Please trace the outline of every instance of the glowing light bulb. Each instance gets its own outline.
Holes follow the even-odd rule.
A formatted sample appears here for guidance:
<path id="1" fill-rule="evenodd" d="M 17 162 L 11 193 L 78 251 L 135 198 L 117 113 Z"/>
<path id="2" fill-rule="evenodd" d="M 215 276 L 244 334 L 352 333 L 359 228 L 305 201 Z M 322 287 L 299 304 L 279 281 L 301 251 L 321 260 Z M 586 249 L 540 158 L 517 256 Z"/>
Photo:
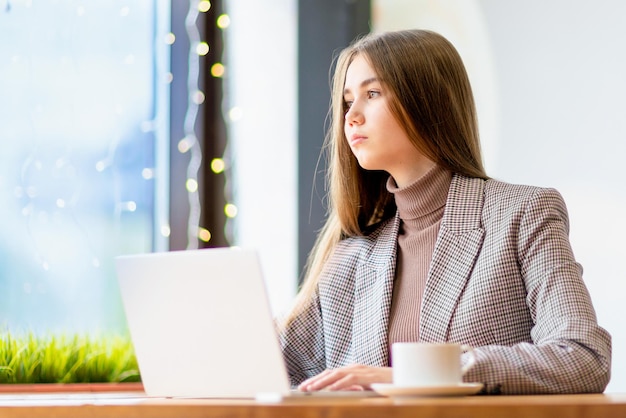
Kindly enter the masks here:
<path id="1" fill-rule="evenodd" d="M 228 114 L 231 121 L 236 121 L 240 120 L 243 116 L 243 110 L 239 107 L 234 107 L 229 110 Z"/>
<path id="2" fill-rule="evenodd" d="M 199 11 L 204 13 L 209 11 L 211 7 L 211 5 L 210 1 L 206 0 L 203 0 L 198 3 L 198 9 Z"/>
<path id="3" fill-rule="evenodd" d="M 195 104 L 199 105 L 203 103 L 205 100 L 205 95 L 202 91 L 198 90 L 192 95 L 192 100 Z"/>
<path id="4" fill-rule="evenodd" d="M 180 153 L 185 153 L 189 151 L 196 139 L 190 136 L 186 136 L 178 142 L 178 147 L 177 147 Z"/>
<path id="5" fill-rule="evenodd" d="M 188 192 L 193 193 L 197 192 L 198 188 L 198 184 L 197 180 L 190 178 L 186 180 L 186 188 Z"/>
<path id="6" fill-rule="evenodd" d="M 199 227 L 198 230 L 198 238 L 204 242 L 209 242 L 212 236 L 210 232 L 210 231 L 205 228 L 201 227 Z"/>
<path id="7" fill-rule="evenodd" d="M 203 56 L 207 55 L 208 54 L 210 49 L 208 43 L 204 42 L 199 42 L 196 47 L 196 51 L 198 55 Z"/>
<path id="8" fill-rule="evenodd" d="M 212 171 L 217 174 L 222 173 L 225 169 L 225 163 L 223 159 L 221 158 L 214 158 L 211 162 L 210 166 Z"/>
<path id="9" fill-rule="evenodd" d="M 124 210 L 131 212 L 135 212 L 137 208 L 137 206 L 136 202 L 132 201 L 127 201 L 129 202 L 124 202 L 123 207 Z"/>
<path id="10" fill-rule="evenodd" d="M 228 15 L 226 14 L 221 14 L 217 19 L 216 23 L 218 28 L 223 29 L 225 29 L 230 26 L 230 19 Z"/>
<path id="11" fill-rule="evenodd" d="M 227 217 L 232 218 L 236 217 L 238 212 L 238 211 L 237 207 L 233 204 L 229 204 L 231 203 L 224 205 L 224 212 Z"/>
<path id="12" fill-rule="evenodd" d="M 144 168 L 142 171 L 142 177 L 147 180 L 155 178 L 154 177 L 154 170 L 151 168 Z"/>
<path id="13" fill-rule="evenodd" d="M 215 63 L 211 68 L 210 72 L 213 77 L 221 77 L 223 76 L 225 72 L 225 68 L 223 64 L 219 63 Z"/>

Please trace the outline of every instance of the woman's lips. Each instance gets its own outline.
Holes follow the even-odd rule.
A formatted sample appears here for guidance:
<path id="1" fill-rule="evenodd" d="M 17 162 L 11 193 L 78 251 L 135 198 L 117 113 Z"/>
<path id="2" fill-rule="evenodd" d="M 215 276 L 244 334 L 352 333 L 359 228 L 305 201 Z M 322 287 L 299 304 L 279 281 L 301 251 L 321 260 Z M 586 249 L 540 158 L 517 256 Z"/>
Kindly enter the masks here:
<path id="1" fill-rule="evenodd" d="M 368 138 L 364 135 L 360 134 L 352 134 L 349 139 L 349 142 L 351 146 L 354 146 L 359 144 L 365 141 Z"/>

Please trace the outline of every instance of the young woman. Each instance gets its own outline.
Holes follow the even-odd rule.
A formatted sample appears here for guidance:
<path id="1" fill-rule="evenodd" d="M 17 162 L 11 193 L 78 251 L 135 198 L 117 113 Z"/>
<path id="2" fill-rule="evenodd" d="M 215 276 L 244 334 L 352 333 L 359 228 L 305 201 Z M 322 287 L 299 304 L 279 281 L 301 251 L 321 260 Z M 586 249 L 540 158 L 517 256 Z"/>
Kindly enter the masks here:
<path id="1" fill-rule="evenodd" d="M 282 323 L 281 345 L 293 384 L 303 390 L 369 389 L 372 383 L 391 383 L 390 348 L 395 341 L 456 342 L 474 346 L 477 364 L 463 378 L 469 382 L 483 382 L 486 393 L 562 393 L 603 392 L 610 378 L 611 337 L 598 326 L 594 309 L 569 243 L 567 210 L 560 194 L 552 189 L 513 185 L 488 178 L 482 165 L 475 108 L 470 85 L 460 56 L 445 38 L 430 31 L 412 30 L 369 35 L 344 50 L 338 58 L 333 81 L 332 102 L 332 125 L 327 138 L 330 207 L 327 221 L 310 256 L 306 278 L 290 316 Z"/>

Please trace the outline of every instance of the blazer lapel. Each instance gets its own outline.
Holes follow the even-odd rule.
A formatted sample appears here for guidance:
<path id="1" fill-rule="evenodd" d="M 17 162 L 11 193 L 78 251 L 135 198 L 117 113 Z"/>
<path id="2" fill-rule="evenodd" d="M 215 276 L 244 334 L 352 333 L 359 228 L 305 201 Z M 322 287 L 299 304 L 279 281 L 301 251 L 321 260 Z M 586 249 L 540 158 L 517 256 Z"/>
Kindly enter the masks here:
<path id="1" fill-rule="evenodd" d="M 380 230 L 377 237 L 371 237 L 374 244 L 369 250 L 364 252 L 356 271 L 355 282 L 353 337 L 355 363 L 376 366 L 387 366 L 389 361 L 388 344 L 388 326 L 395 271 L 396 257 L 396 243 L 400 221 L 397 216 Z"/>
<path id="2" fill-rule="evenodd" d="M 422 302 L 420 318 L 420 340 L 427 342 L 446 342 L 450 322 L 462 292 L 470 275 L 482 245 L 484 234 L 481 223 L 481 216 L 483 205 L 483 196 L 484 180 L 454 175 L 450 188 L 445 211 L 434 251 Z"/>

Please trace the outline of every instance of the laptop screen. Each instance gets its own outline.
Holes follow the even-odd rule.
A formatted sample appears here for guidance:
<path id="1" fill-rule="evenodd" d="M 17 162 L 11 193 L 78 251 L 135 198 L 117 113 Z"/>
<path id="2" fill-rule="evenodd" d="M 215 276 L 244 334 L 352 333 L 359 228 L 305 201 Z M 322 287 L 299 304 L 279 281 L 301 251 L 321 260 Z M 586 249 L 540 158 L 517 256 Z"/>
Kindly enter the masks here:
<path id="1" fill-rule="evenodd" d="M 127 321 L 145 390 L 149 396 L 170 397 L 251 398 L 260 393 L 285 393 L 289 391 L 289 384 L 272 317 L 257 253 L 253 250 L 234 248 L 218 248 L 123 256 L 115 258 L 121 294 Z"/>

